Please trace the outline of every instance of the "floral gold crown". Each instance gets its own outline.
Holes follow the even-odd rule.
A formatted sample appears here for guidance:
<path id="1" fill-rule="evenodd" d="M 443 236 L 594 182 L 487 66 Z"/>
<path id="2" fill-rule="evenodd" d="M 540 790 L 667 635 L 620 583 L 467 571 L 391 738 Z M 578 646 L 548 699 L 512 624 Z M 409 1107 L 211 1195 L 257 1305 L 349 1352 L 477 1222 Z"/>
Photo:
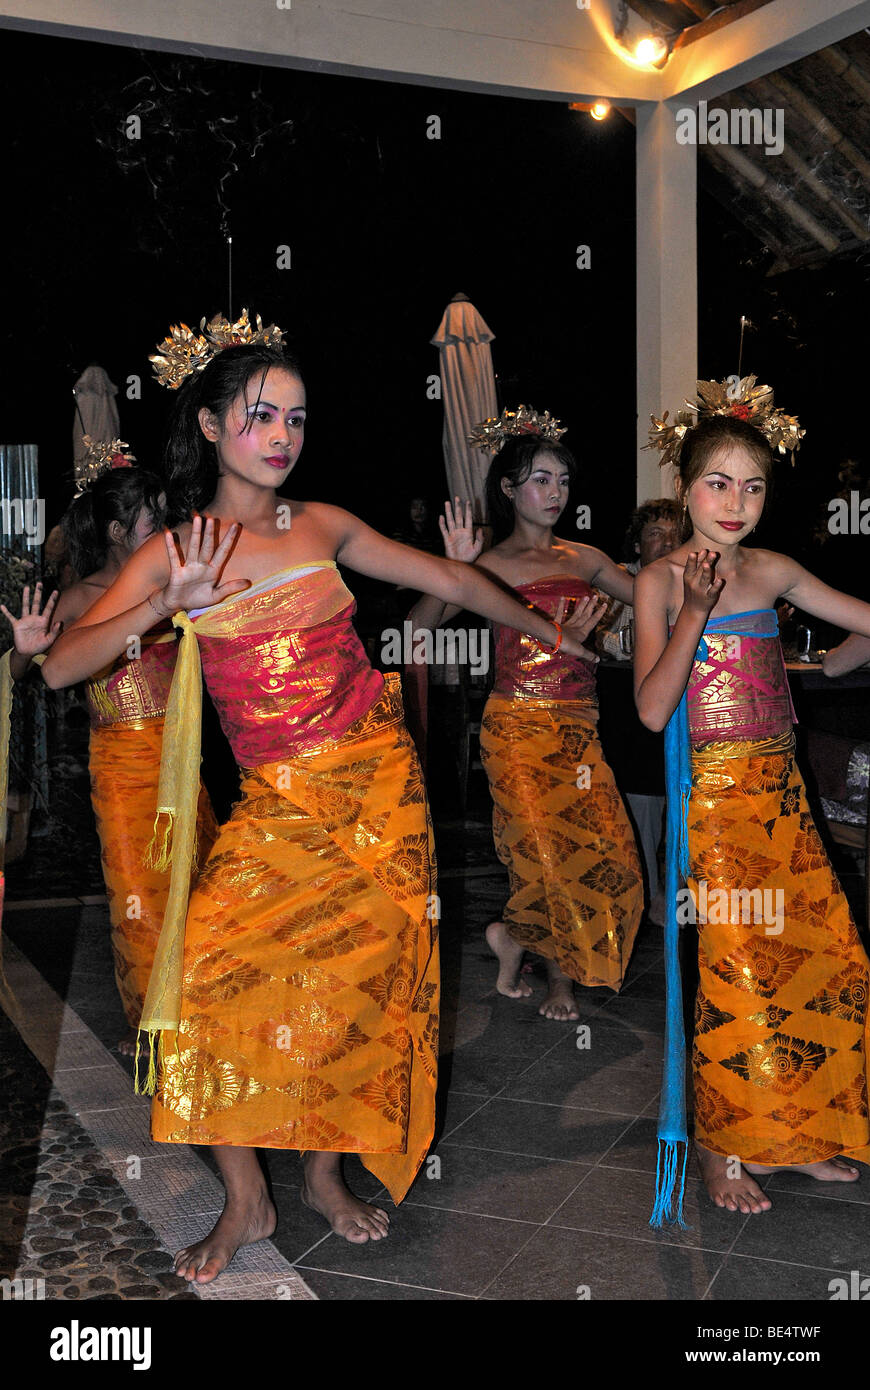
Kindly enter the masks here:
<path id="1" fill-rule="evenodd" d="M 557 442 L 566 431 L 566 427 L 560 427 L 558 419 L 552 418 L 549 412 L 539 413 L 521 404 L 516 411 L 505 409 L 500 417 L 491 417 L 475 425 L 468 437 L 469 445 L 496 455 L 511 436 L 534 435 Z"/>
<path id="2" fill-rule="evenodd" d="M 232 346 L 259 344 L 277 346 L 283 344 L 283 331 L 273 323 L 264 329 L 261 317 L 256 315 L 256 330 L 250 323 L 247 309 L 243 309 L 240 318 L 232 324 L 221 313 L 208 322 L 203 318 L 200 324 L 201 333 L 196 334 L 184 323 L 172 326 L 169 335 L 158 345 L 155 353 L 149 356 L 158 383 L 176 391 L 190 375 L 203 369 L 218 353 Z"/>
<path id="3" fill-rule="evenodd" d="M 75 488 L 75 498 L 79 497 L 103 474 L 113 469 L 131 467 L 136 461 L 135 456 L 130 452 L 128 444 L 120 439 L 116 439 L 109 442 L 92 440 L 90 436 L 84 435 L 82 442 L 85 447 L 85 452 L 81 458 L 77 459 L 74 466 Z"/>
<path id="4" fill-rule="evenodd" d="M 751 375 L 743 378 L 730 377 L 720 382 L 697 380 L 697 400 L 685 402 L 687 409 L 677 412 L 674 423 L 668 423 L 668 410 L 661 419 L 651 415 L 648 444 L 642 447 L 659 449 L 662 455 L 660 465 L 671 464 L 678 465 L 684 439 L 688 431 L 704 419 L 719 415 L 743 420 L 756 427 L 765 437 L 770 447 L 783 455 L 790 453 L 794 465 L 794 454 L 806 432 L 799 424 L 797 417 L 786 414 L 774 406 L 773 389 L 767 385 L 756 385 L 757 376 Z"/>

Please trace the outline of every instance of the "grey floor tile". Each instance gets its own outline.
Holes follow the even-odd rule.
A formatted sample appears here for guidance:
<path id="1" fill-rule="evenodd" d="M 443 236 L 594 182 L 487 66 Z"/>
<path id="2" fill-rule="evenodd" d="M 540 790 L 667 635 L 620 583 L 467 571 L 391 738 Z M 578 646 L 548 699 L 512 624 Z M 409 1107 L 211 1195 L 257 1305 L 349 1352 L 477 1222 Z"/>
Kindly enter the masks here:
<path id="1" fill-rule="evenodd" d="M 447 1093 L 439 1095 L 436 1130 L 437 1142 L 444 1140 L 461 1124 L 483 1106 L 488 1098 L 482 1095 L 466 1094 L 451 1088 Z"/>
<path id="2" fill-rule="evenodd" d="M 537 1223 L 547 1220 L 583 1178 L 587 1170 L 579 1164 L 445 1145 L 425 1162 L 405 1201 L 413 1204 Z"/>
<path id="3" fill-rule="evenodd" d="M 870 1245 L 870 1214 L 865 1207 L 833 1199 L 800 1196 L 780 1190 L 771 1196 L 774 1202 L 772 1210 L 747 1222 L 735 1245 L 733 1253 L 840 1270 L 859 1269 L 867 1260 L 867 1252 Z"/>
<path id="4" fill-rule="evenodd" d="M 613 998 L 604 1005 L 603 1016 L 608 1020 L 612 1018 L 618 1021 L 624 1026 L 633 1026 L 662 1036 L 664 1029 L 665 1008 L 663 1000 L 638 997 L 623 993 Z"/>
<path id="5" fill-rule="evenodd" d="M 472 1044 L 459 1049 L 441 1062 L 440 1082 L 463 1094 L 487 1098 L 496 1095 L 512 1079 L 520 1075 L 534 1063 L 537 1058 L 524 1055 L 480 1050 Z"/>
<path id="6" fill-rule="evenodd" d="M 366 1278 L 328 1273 L 306 1267 L 304 1272 L 305 1282 L 318 1299 L 334 1301 L 471 1301 L 462 1295 Z"/>
<path id="7" fill-rule="evenodd" d="M 501 1053 L 527 1056 L 530 1062 L 547 1051 L 569 1032 L 575 1032 L 575 1024 L 544 1019 L 537 1011 L 537 1006 L 533 1000 L 513 1001 L 494 993 L 491 998 L 470 1005 L 457 1014 L 453 1044 L 455 1050 L 472 1044 L 478 1050 L 490 1053 Z M 594 1017 L 594 1010 L 588 1016 Z"/>
<path id="8" fill-rule="evenodd" d="M 621 1169 L 630 1169 L 654 1174 L 656 1170 L 658 1149 L 657 1138 L 657 1120 L 655 1114 L 637 1118 L 622 1135 L 618 1136 L 613 1145 L 601 1160 L 601 1167 Z"/>
<path id="9" fill-rule="evenodd" d="M 596 1162 L 611 1148 L 630 1123 L 628 1117 L 587 1110 L 496 1098 L 457 1129 L 443 1145 L 444 1149 L 455 1146 L 468 1147 L 559 1159 L 588 1165 Z"/>
<path id="10" fill-rule="evenodd" d="M 839 1286 L 835 1281 L 844 1277 L 833 1270 L 753 1258 L 733 1254 L 728 1257 L 717 1275 L 707 1296 L 710 1301 L 749 1301 L 762 1305 L 769 1302 L 785 1300 L 828 1301 Z"/>
<path id="11" fill-rule="evenodd" d="M 362 1276 L 394 1283 L 474 1296 L 480 1293 L 517 1253 L 536 1228 L 527 1224 L 404 1204 L 393 1215 L 389 1238 L 357 1247 L 332 1235 L 299 1263 L 300 1274 L 307 1279 L 309 1269 Z"/>
<path id="12" fill-rule="evenodd" d="M 518 1077 L 509 1081 L 503 1093 L 504 1097 L 638 1116 L 659 1092 L 659 1077 L 653 1069 L 632 1069 L 630 1052 L 614 1057 L 612 1050 L 593 1029 L 588 1048 L 578 1048 L 576 1043 L 587 1039 L 579 1038 L 557 1048 Z"/>
<path id="13" fill-rule="evenodd" d="M 659 967 L 655 966 L 641 973 L 637 973 L 627 980 L 624 988 L 620 995 L 620 999 L 646 999 L 661 1003 L 665 1000 L 665 974 Z"/>
<path id="14" fill-rule="evenodd" d="M 684 1230 L 677 1225 L 668 1225 L 656 1230 L 648 1226 L 655 1195 L 654 1175 L 598 1167 L 591 1170 L 582 1183 L 550 1218 L 548 1225 L 652 1240 L 658 1243 L 728 1252 L 748 1217 L 723 1211 L 710 1201 L 701 1181 L 687 1177 L 684 1201 L 684 1216 L 688 1229 Z"/>
<path id="15" fill-rule="evenodd" d="M 719 1253 L 594 1233 L 570 1231 L 548 1225 L 539 1229 L 520 1253 L 485 1291 L 484 1300 L 604 1301 L 609 1300 L 693 1300 L 702 1299 L 723 1258 Z"/>

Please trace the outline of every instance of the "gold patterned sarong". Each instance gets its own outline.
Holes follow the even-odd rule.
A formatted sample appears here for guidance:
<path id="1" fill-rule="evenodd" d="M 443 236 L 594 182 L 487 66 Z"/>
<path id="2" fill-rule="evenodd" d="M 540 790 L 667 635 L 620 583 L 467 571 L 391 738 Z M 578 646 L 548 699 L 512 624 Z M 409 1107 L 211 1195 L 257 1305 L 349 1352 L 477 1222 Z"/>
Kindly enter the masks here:
<path id="1" fill-rule="evenodd" d="M 377 702 L 338 739 L 243 773 L 242 798 L 221 831 L 190 900 L 185 931 L 180 1032 L 163 1037 L 161 1078 L 152 1111 L 152 1136 L 164 1142 L 355 1152 L 399 1202 L 409 1187 L 432 1140 L 438 1040 L 437 906 L 431 826 L 416 753 L 402 721 L 398 676 L 390 675 Z"/>
<path id="2" fill-rule="evenodd" d="M 770 1166 L 816 1162 L 843 1153 L 868 1161 L 870 1136 L 865 1061 L 868 965 L 845 899 L 818 835 L 791 751 L 753 753 L 748 745 L 711 745 L 693 755 L 693 782 L 687 823 L 694 903 L 706 906 L 707 922 L 698 921 L 700 978 L 694 1046 L 695 1134 L 699 1143 L 715 1152 Z"/>
<path id="3" fill-rule="evenodd" d="M 481 753 L 494 803 L 493 830 L 498 857 L 508 869 L 511 895 L 502 916 L 512 938 L 531 951 L 555 960 L 564 973 L 583 985 L 620 989 L 643 912 L 643 884 L 634 836 L 611 771 L 602 754 L 597 731 L 597 705 L 589 701 L 523 699 L 492 695 L 487 702 L 481 726 Z"/>
<path id="4" fill-rule="evenodd" d="M 101 857 L 110 917 L 111 942 L 117 986 L 129 1025 L 138 1027 L 165 910 L 169 886 L 169 872 L 146 866 L 145 855 L 154 830 L 164 719 L 154 718 L 105 725 L 91 729 L 89 762 L 92 800 L 101 847 Z M 199 857 L 204 860 L 218 831 L 206 792 L 201 789 L 196 830 Z"/>

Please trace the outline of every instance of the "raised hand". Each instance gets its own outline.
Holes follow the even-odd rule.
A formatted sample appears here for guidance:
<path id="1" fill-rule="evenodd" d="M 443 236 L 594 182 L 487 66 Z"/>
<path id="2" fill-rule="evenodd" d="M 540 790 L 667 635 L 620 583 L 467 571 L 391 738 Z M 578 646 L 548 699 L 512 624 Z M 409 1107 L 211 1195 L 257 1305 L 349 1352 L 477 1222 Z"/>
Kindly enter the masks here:
<path id="1" fill-rule="evenodd" d="M 719 556 L 717 552 L 704 550 L 688 554 L 684 571 L 684 605 L 697 613 L 706 614 L 716 605 L 725 582 L 723 578 L 715 577 L 715 566 Z"/>
<path id="2" fill-rule="evenodd" d="M 444 515 L 439 518 L 439 526 L 444 540 L 446 557 L 450 559 L 471 563 L 478 558 L 483 548 L 483 533 L 481 527 L 474 531 L 471 502 L 466 502 L 463 515 L 463 505 L 459 497 L 455 497 L 453 508 L 449 500 L 445 502 Z"/>
<path id="3" fill-rule="evenodd" d="M 219 582 L 221 572 L 239 532 L 238 522 L 231 524 L 219 546 L 215 547 L 215 523 L 213 517 L 204 519 L 196 513 L 193 519 L 183 561 L 179 557 L 175 539 L 171 531 L 164 532 L 170 567 L 170 579 L 158 595 L 168 617 L 180 610 L 206 608 L 250 587 L 250 581 L 244 580 Z"/>
<path id="4" fill-rule="evenodd" d="M 60 633 L 63 625 L 59 621 L 52 624 L 51 620 L 59 595 L 57 590 L 53 591 L 46 604 L 44 612 L 40 613 L 42 601 L 42 581 L 36 584 L 31 603 L 30 586 L 25 586 L 22 597 L 22 609 L 20 618 L 16 618 L 4 605 L 0 604 L 0 610 L 12 626 L 14 648 L 21 656 L 30 658 L 48 651 Z"/>

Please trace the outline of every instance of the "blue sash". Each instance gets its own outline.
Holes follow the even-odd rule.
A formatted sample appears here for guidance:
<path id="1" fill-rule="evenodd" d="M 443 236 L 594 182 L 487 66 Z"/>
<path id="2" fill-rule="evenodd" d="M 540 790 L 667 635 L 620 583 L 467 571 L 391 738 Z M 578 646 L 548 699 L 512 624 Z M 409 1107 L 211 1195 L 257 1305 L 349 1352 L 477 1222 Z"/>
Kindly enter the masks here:
<path id="1" fill-rule="evenodd" d="M 665 729 L 665 770 L 667 795 L 666 842 L 666 916 L 664 938 L 666 985 L 665 1054 L 658 1124 L 658 1143 L 655 1204 L 649 1225 L 660 1228 L 666 1221 L 684 1227 L 683 1204 L 688 1144 L 685 1090 L 685 1043 L 677 913 L 678 884 L 689 877 L 688 832 L 688 812 L 691 789 L 691 752 L 686 689 Z M 774 609 L 761 609 L 709 620 L 704 634 L 770 637 L 778 635 L 778 619 Z M 702 635 L 694 660 L 704 661 L 708 658 L 708 646 Z M 748 625 L 745 620 L 764 615 L 768 622 Z"/>

